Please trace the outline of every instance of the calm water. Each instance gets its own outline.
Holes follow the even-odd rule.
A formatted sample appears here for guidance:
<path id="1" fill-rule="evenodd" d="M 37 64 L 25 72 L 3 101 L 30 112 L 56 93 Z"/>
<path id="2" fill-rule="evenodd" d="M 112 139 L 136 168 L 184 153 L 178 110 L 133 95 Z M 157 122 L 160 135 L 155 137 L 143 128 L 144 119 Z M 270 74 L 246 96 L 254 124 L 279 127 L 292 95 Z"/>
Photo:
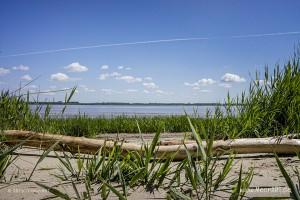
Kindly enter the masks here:
<path id="1" fill-rule="evenodd" d="M 80 114 L 84 114 L 91 117 L 95 117 L 99 116 L 106 117 L 112 117 L 124 115 L 129 116 L 161 116 L 180 115 L 184 115 L 185 110 L 189 115 L 193 115 L 196 113 L 200 116 L 205 116 L 206 111 L 207 109 L 214 110 L 214 106 L 193 106 L 171 105 L 162 105 L 158 106 L 156 105 L 152 106 L 136 105 L 68 105 L 65 111 L 64 116 L 70 117 Z M 52 105 L 51 116 L 59 116 L 64 106 L 62 105 Z M 33 111 L 36 106 L 32 105 L 31 107 Z M 44 105 L 41 113 L 43 114 L 45 107 Z"/>

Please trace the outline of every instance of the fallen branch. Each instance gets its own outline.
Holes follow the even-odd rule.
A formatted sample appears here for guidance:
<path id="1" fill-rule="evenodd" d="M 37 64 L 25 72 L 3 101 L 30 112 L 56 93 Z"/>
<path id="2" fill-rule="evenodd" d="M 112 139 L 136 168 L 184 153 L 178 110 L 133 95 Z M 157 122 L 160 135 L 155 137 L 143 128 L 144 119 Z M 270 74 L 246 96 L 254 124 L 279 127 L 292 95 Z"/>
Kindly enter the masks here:
<path id="1" fill-rule="evenodd" d="M 125 154 L 129 151 L 136 151 L 143 152 L 143 144 L 129 143 L 118 141 L 110 141 L 80 137 L 67 136 L 33 132 L 27 131 L 11 130 L 7 130 L 0 133 L 8 139 L 4 143 L 13 145 L 18 143 L 31 136 L 33 137 L 24 143 L 24 146 L 29 146 L 43 148 L 49 148 L 54 142 L 59 140 L 61 145 L 57 146 L 56 150 L 69 150 L 70 152 L 77 153 L 79 148 L 81 153 L 94 153 L 98 151 L 100 147 L 105 145 L 108 149 L 113 147 L 115 145 L 122 145 L 121 147 L 124 154 Z M 218 140 L 213 143 L 213 153 L 218 154 L 227 154 L 232 152 L 238 154 L 268 153 L 293 154 L 296 152 L 300 152 L 300 139 L 291 139 L 285 137 L 281 138 L 250 138 L 230 140 Z M 184 142 L 174 142 L 174 144 L 165 142 L 160 143 L 169 145 L 161 145 L 157 146 L 156 157 L 159 158 L 165 158 L 175 154 L 174 160 L 181 160 L 186 158 L 186 148 L 195 158 L 197 155 L 198 146 L 195 142 L 189 141 L 183 145 Z M 203 145 L 206 145 L 204 141 Z"/>

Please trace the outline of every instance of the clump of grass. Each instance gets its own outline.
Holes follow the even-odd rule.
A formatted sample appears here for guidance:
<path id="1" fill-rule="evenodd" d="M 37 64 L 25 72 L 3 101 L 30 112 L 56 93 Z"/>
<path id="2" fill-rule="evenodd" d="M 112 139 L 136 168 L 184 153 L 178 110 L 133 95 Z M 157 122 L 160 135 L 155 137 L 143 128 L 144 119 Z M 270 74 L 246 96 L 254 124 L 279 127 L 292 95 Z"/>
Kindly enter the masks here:
<path id="1" fill-rule="evenodd" d="M 32 137 L 30 137 L 25 140 L 21 142 L 20 143 L 10 147 L 5 145 L 5 144 L 0 143 L 1 147 L 0 145 L 0 182 L 4 180 L 5 182 L 6 180 L 5 174 L 7 169 L 17 158 L 17 156 L 12 156 L 12 153 L 23 145 L 26 141 L 30 139 Z M 6 141 L 3 139 L 2 137 L 3 141 Z M 1 134 L 1 130 L 0 132 Z"/>
<path id="2" fill-rule="evenodd" d="M 76 192 L 77 197 L 84 196 L 94 194 L 93 189 L 95 185 L 102 199 L 107 199 L 112 191 L 114 193 L 118 196 L 127 196 L 127 189 L 126 184 L 124 180 L 124 175 L 121 169 L 121 145 L 116 142 L 112 148 L 108 148 L 105 143 L 95 155 L 89 156 L 84 155 L 84 156 L 81 155 L 79 149 L 77 155 L 71 155 L 65 152 L 64 151 L 62 156 L 55 152 L 57 157 L 60 162 L 60 174 L 55 174 L 55 178 L 56 177 L 63 181 L 67 183 L 72 183 L 74 191 Z M 76 183 L 81 183 L 84 182 L 86 187 L 85 193 L 81 195 L 77 192 Z M 120 192 L 111 185 L 113 184 L 115 185 L 119 183 L 122 187 L 122 192 Z M 59 191 L 60 195 L 64 193 Z"/>
<path id="3" fill-rule="evenodd" d="M 5 173 L 8 167 L 15 161 L 17 157 L 12 157 L 12 155 L 10 154 L 13 150 L 12 149 L 8 149 L 8 151 L 2 151 L 1 149 L 0 158 L 0 182 L 5 181 L 6 181 L 5 178 Z"/>
<path id="4" fill-rule="evenodd" d="M 246 98 L 242 98 L 241 102 L 243 105 L 240 112 L 240 117 L 243 122 L 244 126 L 241 134 L 250 134 L 256 133 L 260 136 L 277 135 L 292 133 L 298 133 L 300 129 L 300 75 L 299 56 L 295 55 L 291 60 L 286 63 L 282 69 L 277 65 L 271 75 L 267 67 L 265 70 L 264 80 L 259 82 L 258 75 L 251 85 L 249 90 L 249 94 Z"/>
<path id="5" fill-rule="evenodd" d="M 32 113 L 30 109 L 29 105 L 26 101 L 22 96 L 18 96 L 13 94 L 8 91 L 2 91 L 0 95 L 0 130 L 4 130 L 10 128 L 20 129 L 24 129 L 25 124 L 30 121 L 29 117 L 30 119 L 32 117 Z"/>
<path id="6" fill-rule="evenodd" d="M 220 107 L 216 107 L 213 113 L 214 118 L 206 118 L 202 120 L 203 124 L 207 128 L 209 133 L 213 132 L 216 137 L 219 138 L 256 137 L 278 136 L 286 134 L 299 133 L 300 131 L 300 86 L 300 54 L 296 54 L 286 62 L 283 67 L 277 65 L 272 72 L 266 67 L 264 73 L 264 78 L 261 80 L 258 72 L 251 83 L 248 91 L 242 93 L 239 97 L 233 98 L 232 99 L 228 93 L 225 106 L 225 112 Z M 211 124 L 215 123 L 215 125 L 211 128 Z"/>
<path id="7" fill-rule="evenodd" d="M 173 160 L 172 156 L 168 157 L 169 158 L 163 160 L 156 157 L 157 146 L 159 142 L 160 132 L 157 132 L 154 137 L 150 145 L 146 143 L 144 143 L 140 152 L 133 151 L 128 153 L 128 154 L 123 160 L 121 164 L 121 168 L 124 173 L 124 177 L 125 181 L 128 181 L 130 187 L 134 187 L 145 186 L 146 191 L 153 192 L 157 189 L 163 186 L 164 181 L 166 177 L 170 175 L 171 167 L 171 163 Z"/>
<path id="8" fill-rule="evenodd" d="M 230 193 L 230 187 L 232 187 L 232 193 L 230 199 L 242 199 L 251 182 L 253 175 L 253 168 L 249 169 L 244 178 L 242 176 L 242 166 L 239 175 L 235 180 L 228 181 L 228 175 L 233 166 L 234 159 L 234 155 L 232 154 L 228 156 L 222 169 L 217 169 L 217 166 L 219 159 L 223 154 L 214 155 L 212 147 L 213 147 L 214 135 L 207 135 L 207 131 L 203 125 L 201 125 L 201 135 L 197 132 L 190 119 L 188 118 L 192 133 L 197 143 L 198 149 L 198 154 L 195 160 L 193 159 L 189 151 L 186 149 L 187 158 L 178 166 L 169 186 L 169 198 L 176 199 L 210 199 L 218 197 L 218 192 Z M 206 143 L 206 147 L 204 149 L 202 135 Z M 179 176 L 183 173 L 185 177 L 183 181 Z M 231 185 L 234 183 L 238 183 L 233 188 Z"/>

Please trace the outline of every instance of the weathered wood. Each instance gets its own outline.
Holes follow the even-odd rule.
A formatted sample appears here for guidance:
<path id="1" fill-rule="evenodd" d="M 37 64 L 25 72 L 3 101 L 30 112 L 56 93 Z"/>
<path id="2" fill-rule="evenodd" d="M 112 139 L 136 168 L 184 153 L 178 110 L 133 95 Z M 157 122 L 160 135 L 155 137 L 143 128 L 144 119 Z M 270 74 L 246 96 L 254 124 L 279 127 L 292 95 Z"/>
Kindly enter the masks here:
<path id="1" fill-rule="evenodd" d="M 120 141 L 109 141 L 80 137 L 67 136 L 43 133 L 38 133 L 27 131 L 11 130 L 7 130 L 0 134 L 7 137 L 7 141 L 4 143 L 11 144 L 16 144 L 32 135 L 32 138 L 25 143 L 24 146 L 30 146 L 44 148 L 48 148 L 57 140 L 61 141 L 60 145 L 56 149 L 58 150 L 67 149 L 66 146 L 72 152 L 77 153 L 79 148 L 81 153 L 95 153 L 105 144 L 107 148 L 112 148 L 115 144 L 120 145 L 124 154 L 125 154 L 129 151 L 137 151 L 142 152 L 143 148 L 142 144 L 130 143 L 123 143 Z M 224 153 L 225 154 L 232 152 L 239 154 L 268 153 L 272 153 L 274 152 L 284 154 L 292 154 L 296 152 L 300 152 L 300 139 L 291 139 L 285 137 L 281 138 L 250 138 L 230 140 L 216 140 L 213 145 L 213 152 L 216 154 Z M 185 147 L 181 141 L 163 142 L 157 147 L 156 156 L 158 158 L 165 158 L 175 154 L 174 159 L 179 160 L 186 158 L 186 149 L 190 152 L 193 157 L 197 156 L 198 147 L 196 143 L 191 141 L 185 142 Z M 205 141 L 202 145 L 206 146 Z"/>

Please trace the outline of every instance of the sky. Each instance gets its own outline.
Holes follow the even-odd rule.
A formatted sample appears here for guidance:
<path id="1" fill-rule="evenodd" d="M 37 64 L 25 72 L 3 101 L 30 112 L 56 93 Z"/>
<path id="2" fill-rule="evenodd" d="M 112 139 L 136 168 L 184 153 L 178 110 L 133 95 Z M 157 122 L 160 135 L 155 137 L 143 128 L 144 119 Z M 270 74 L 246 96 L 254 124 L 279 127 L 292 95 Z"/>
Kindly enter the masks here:
<path id="1" fill-rule="evenodd" d="M 139 102 L 144 103 L 155 102 L 169 103 L 173 102 L 190 103 L 223 102 L 228 92 L 233 96 L 239 95 L 242 91 L 247 90 L 257 71 L 263 74 L 266 64 L 272 69 L 277 63 L 282 64 L 289 59 L 300 40 L 300 0 L 269 0 L 187 1 L 171 0 L 155 1 L 114 1 L 28 0 L 24 1 L 0 0 L 0 90 L 7 89 L 13 91 L 22 86 L 22 93 L 48 92 L 38 95 L 39 100 L 55 101 L 64 100 L 66 91 L 54 92 L 58 90 L 78 87 L 72 101 L 89 102 Z M 33 93 L 32 98 L 38 98 Z"/>

